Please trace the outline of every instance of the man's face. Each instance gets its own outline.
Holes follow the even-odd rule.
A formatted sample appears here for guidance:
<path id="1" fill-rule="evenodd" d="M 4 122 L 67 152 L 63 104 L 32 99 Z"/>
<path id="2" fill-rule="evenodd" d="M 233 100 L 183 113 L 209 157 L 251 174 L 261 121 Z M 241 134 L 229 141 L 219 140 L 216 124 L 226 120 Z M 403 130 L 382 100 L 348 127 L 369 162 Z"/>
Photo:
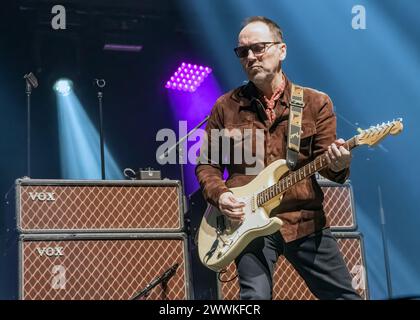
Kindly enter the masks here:
<path id="1" fill-rule="evenodd" d="M 282 43 L 280 44 L 268 44 L 265 48 L 264 53 L 255 55 L 250 49 L 248 52 L 248 56 L 239 59 L 249 79 L 250 80 L 257 84 L 266 81 L 271 81 L 274 77 L 281 69 L 281 61 L 286 57 L 286 45 Z M 280 40 L 274 38 L 274 36 L 267 25 L 261 22 L 253 22 L 244 27 L 241 31 L 238 38 L 238 46 L 247 46 L 261 42 L 276 42 Z"/>

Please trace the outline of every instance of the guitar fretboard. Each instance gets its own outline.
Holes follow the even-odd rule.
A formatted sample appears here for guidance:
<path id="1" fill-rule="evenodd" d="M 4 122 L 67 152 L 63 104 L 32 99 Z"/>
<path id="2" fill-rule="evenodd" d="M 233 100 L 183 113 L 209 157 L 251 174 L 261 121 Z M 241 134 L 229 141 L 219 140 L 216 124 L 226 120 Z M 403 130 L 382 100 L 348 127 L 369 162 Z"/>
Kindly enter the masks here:
<path id="1" fill-rule="evenodd" d="M 257 194 L 257 205 L 260 206 L 269 201 L 273 198 L 285 192 L 300 181 L 301 181 L 328 166 L 328 162 L 326 156 L 323 154 L 304 166 L 295 171 L 291 171 L 284 177 L 280 179 L 277 183 L 270 187 L 264 190 Z M 343 143 L 343 146 L 348 150 L 350 150 L 357 146 L 357 141 L 356 136 Z"/>

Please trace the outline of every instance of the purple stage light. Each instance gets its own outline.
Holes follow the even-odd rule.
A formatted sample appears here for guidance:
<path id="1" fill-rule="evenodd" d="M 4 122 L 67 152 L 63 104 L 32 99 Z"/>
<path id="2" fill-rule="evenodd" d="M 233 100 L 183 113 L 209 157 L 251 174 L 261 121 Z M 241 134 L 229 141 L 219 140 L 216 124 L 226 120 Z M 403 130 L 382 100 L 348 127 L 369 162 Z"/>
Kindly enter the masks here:
<path id="1" fill-rule="evenodd" d="M 189 63 L 182 62 L 181 64 L 170 78 L 166 83 L 165 88 L 176 90 L 180 90 L 188 92 L 193 92 L 197 90 L 197 89 L 208 75 L 212 72 L 211 68 Z M 187 79 L 193 79 L 191 80 L 185 80 Z"/>

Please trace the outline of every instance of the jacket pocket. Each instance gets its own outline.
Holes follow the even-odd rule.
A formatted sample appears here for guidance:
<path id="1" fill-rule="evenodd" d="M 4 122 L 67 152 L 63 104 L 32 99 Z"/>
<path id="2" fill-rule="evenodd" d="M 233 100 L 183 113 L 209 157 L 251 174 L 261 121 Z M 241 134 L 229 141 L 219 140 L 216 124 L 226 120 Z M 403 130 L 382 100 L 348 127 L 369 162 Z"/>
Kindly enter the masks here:
<path id="1" fill-rule="evenodd" d="M 304 158 L 308 158 L 312 157 L 312 152 L 313 138 L 316 133 L 316 127 L 314 123 L 312 122 L 303 122 L 302 125 L 302 129 L 300 147 L 300 153 Z"/>
<path id="2" fill-rule="evenodd" d="M 252 138 L 252 143 L 254 143 L 254 135 L 253 124 L 250 120 L 249 122 L 234 123 L 226 125 L 226 128 L 223 129 L 223 140 L 220 149 L 223 150 L 223 155 L 225 158 L 228 157 L 227 162 L 231 164 L 236 163 L 242 162 L 244 151 L 245 141 L 250 138 Z"/>

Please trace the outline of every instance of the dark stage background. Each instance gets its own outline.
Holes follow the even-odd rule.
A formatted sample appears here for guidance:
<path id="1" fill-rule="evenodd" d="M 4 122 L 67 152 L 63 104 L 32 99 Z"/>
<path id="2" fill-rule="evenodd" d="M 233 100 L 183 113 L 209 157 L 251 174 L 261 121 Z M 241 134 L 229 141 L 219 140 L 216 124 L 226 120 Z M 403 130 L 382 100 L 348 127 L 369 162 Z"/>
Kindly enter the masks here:
<path id="1" fill-rule="evenodd" d="M 99 131 L 97 91 L 93 81 L 96 77 L 106 79 L 104 94 L 104 133 L 108 151 L 107 162 L 115 161 L 117 172 L 107 167 L 108 178 L 122 178 L 122 169 L 151 167 L 161 170 L 163 178 L 180 179 L 179 165 L 158 165 L 155 151 L 162 142 L 156 141 L 156 133 L 163 128 L 178 129 L 178 120 L 188 120 L 189 130 L 207 114 L 218 95 L 243 83 L 245 76 L 232 50 L 241 21 L 250 15 L 264 15 L 278 22 L 284 31 L 289 53 L 283 67 L 292 81 L 327 92 L 334 102 L 337 114 L 339 136 L 348 138 L 356 134 L 356 127 L 364 128 L 399 117 L 404 117 L 405 129 L 400 136 L 389 138 L 375 149 L 362 147 L 354 151 L 351 180 L 354 190 L 357 219 L 365 240 L 370 295 L 374 300 L 388 297 L 380 225 L 379 187 L 382 193 L 390 260 L 390 271 L 394 297 L 420 295 L 419 225 L 420 221 L 417 199 L 420 195 L 418 165 L 420 159 L 419 136 L 420 66 L 420 24 L 417 15 L 420 11 L 420 3 L 414 0 L 358 1 L 311 0 L 288 1 L 213 1 L 207 0 L 95 1 L 61 1 L 67 12 L 67 30 L 51 29 L 51 9 L 55 1 L 10 1 L 1 5 L 0 54 L 0 200 L 0 299 L 16 298 L 16 239 L 12 192 L 15 179 L 26 175 L 26 99 L 23 75 L 31 71 L 37 76 L 40 86 L 32 92 L 31 177 L 43 179 L 69 178 L 63 167 L 56 95 L 51 87 L 60 76 L 70 78 L 74 84 L 74 91 L 94 128 Z M 189 97 L 187 93 L 169 92 L 164 86 L 166 81 L 183 60 L 211 67 L 213 71 L 202 88 Z M 352 8 L 359 4 L 366 6 L 366 30 L 353 30 L 352 25 Z M 102 50 L 105 43 L 141 44 L 141 52 L 118 52 Z M 197 191 L 192 164 L 186 167 L 186 195 Z"/>

